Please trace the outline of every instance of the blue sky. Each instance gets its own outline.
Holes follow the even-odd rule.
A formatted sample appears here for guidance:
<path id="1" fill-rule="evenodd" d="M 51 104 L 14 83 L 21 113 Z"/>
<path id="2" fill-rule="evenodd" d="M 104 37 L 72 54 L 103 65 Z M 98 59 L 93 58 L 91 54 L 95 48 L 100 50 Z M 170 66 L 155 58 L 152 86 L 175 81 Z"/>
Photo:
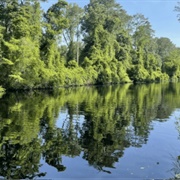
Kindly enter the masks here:
<path id="1" fill-rule="evenodd" d="M 179 47 L 180 47 L 180 22 L 178 22 L 177 17 L 177 12 L 174 11 L 174 7 L 176 6 L 178 1 L 176 0 L 116 0 L 123 8 L 123 9 L 127 11 L 127 14 L 132 15 L 139 13 L 143 14 L 146 18 L 148 18 L 152 26 L 152 29 L 155 30 L 155 36 L 158 37 L 168 37 L 173 43 Z M 75 3 L 83 7 L 84 6 L 89 3 L 89 0 L 67 0 L 68 3 Z M 47 8 L 52 4 L 56 3 L 58 1 L 56 0 L 48 0 L 48 3 L 43 3 L 43 8 Z"/>

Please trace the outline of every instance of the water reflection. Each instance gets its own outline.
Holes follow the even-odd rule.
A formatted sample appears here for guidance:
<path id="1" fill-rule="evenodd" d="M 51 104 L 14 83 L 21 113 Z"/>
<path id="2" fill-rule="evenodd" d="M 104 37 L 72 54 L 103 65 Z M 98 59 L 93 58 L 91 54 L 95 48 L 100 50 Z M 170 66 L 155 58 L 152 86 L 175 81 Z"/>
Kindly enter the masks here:
<path id="1" fill-rule="evenodd" d="M 62 162 L 62 156 L 74 157 L 79 156 L 82 152 L 82 158 L 86 160 L 90 166 L 92 166 L 98 170 L 110 174 L 111 170 L 123 155 L 125 150 L 130 147 L 141 147 L 148 142 L 149 133 L 153 130 L 153 125 L 152 120 L 164 121 L 168 118 L 175 108 L 180 107 L 180 84 L 163 84 L 137 85 L 125 84 L 127 85 L 116 86 L 94 87 L 88 87 L 61 89 L 54 92 L 46 92 L 15 93 L 7 94 L 0 99 L 1 108 L 0 113 L 0 176 L 7 178 L 18 179 L 41 177 L 46 176 L 46 172 L 40 172 L 41 162 L 41 157 L 48 164 L 56 168 L 59 172 L 66 171 L 66 167 Z M 58 119 L 63 121 L 61 127 L 55 126 Z M 67 117 L 61 118 L 63 112 L 67 112 Z M 78 121 L 83 118 L 83 123 Z"/>

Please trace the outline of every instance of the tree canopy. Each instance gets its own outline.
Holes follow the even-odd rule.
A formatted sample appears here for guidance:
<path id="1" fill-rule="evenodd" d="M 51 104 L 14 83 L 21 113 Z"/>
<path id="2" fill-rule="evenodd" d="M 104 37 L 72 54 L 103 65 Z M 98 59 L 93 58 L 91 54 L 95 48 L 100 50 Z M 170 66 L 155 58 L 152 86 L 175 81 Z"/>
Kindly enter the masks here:
<path id="1" fill-rule="evenodd" d="M 167 37 L 158 38 L 154 36 L 154 32 L 148 19 L 141 14 L 136 14 L 132 16 L 128 15 L 121 5 L 114 0 L 91 0 L 83 9 L 76 4 L 69 4 L 63 0 L 58 0 L 45 12 L 41 7 L 42 0 L 0 0 L 0 86 L 9 89 L 55 88 L 56 87 L 73 85 L 94 84 L 119 83 L 134 82 L 156 82 L 173 80 L 174 81 L 178 80 L 180 75 L 179 50 Z M 179 6 L 176 6 L 176 10 L 179 11 Z"/>

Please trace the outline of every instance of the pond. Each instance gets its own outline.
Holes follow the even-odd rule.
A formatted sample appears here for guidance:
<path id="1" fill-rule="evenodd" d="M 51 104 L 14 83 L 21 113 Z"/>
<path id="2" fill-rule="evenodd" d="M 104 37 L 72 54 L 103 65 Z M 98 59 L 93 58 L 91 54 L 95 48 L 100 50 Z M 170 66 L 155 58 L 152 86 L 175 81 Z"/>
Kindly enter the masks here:
<path id="1" fill-rule="evenodd" d="M 64 88 L 54 91 L 47 92 L 34 91 L 22 93 L 18 92 L 5 94 L 0 100 L 1 107 L 0 110 L 0 177 L 8 179 L 55 179 L 59 178 L 68 179 L 111 179 L 115 178 L 142 179 L 172 179 L 180 175 L 180 83 L 170 83 L 166 84 L 148 84 L 135 85 L 131 84 L 108 86 L 101 86 L 70 88 Z"/>

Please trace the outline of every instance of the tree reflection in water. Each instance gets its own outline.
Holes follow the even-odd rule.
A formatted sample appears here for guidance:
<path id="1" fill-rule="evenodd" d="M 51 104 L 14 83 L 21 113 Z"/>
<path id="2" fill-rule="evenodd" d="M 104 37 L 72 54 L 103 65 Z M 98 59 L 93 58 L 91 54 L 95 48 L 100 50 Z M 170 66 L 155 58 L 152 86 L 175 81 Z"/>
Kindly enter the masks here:
<path id="1" fill-rule="evenodd" d="M 43 158 L 48 165 L 55 167 L 59 172 L 67 170 L 63 162 L 62 156 L 74 157 L 79 156 L 82 152 L 82 158 L 86 160 L 90 165 L 100 171 L 111 173 L 110 168 L 115 168 L 115 163 L 123 156 L 124 150 L 130 147 L 140 147 L 148 142 L 148 137 L 151 130 L 153 130 L 152 120 L 159 118 L 164 119 L 169 116 L 175 107 L 180 107 L 180 88 L 179 84 L 165 84 L 135 85 L 127 84 L 119 86 L 69 88 L 47 93 L 37 91 L 25 93 L 13 93 L 4 95 L 0 100 L 1 105 L 0 114 L 0 176 L 10 179 L 20 179 L 41 177 L 46 175 L 46 172 L 40 172 L 40 159 Z M 64 120 L 62 128 L 56 126 L 56 120 L 61 117 L 62 110 L 68 112 L 68 117 Z M 82 124 L 77 121 L 80 116 L 84 118 Z"/>

